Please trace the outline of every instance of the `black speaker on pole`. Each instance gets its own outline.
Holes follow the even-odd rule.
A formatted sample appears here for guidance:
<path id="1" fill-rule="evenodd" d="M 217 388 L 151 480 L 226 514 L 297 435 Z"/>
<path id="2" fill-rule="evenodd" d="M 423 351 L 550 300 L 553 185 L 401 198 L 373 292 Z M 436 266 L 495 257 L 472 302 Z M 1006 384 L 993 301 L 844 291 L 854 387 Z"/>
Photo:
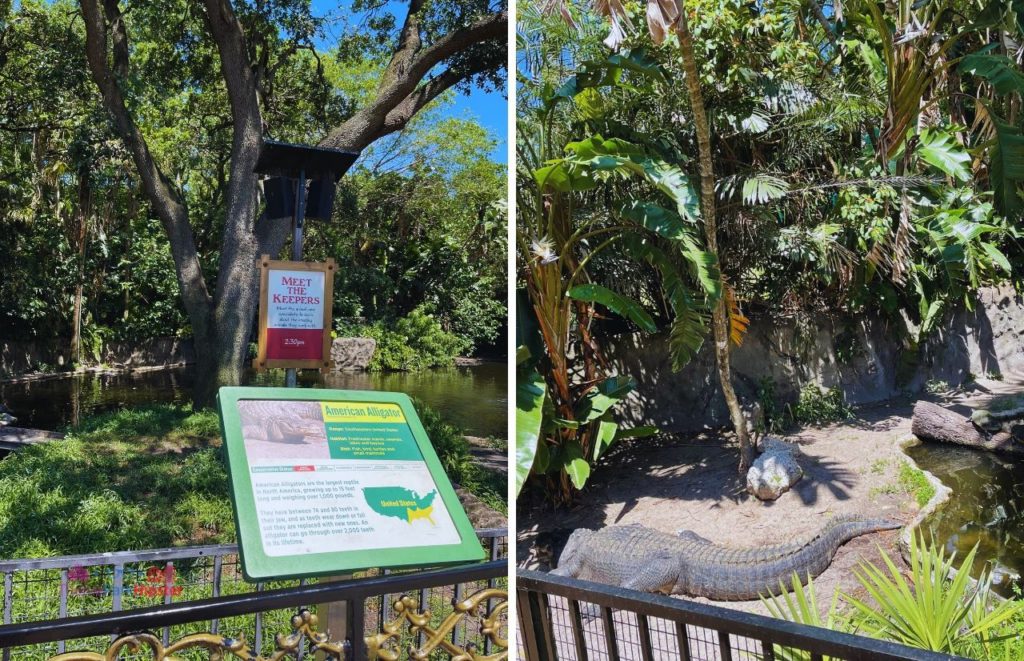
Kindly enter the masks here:
<path id="1" fill-rule="evenodd" d="M 309 184 L 306 207 L 306 218 L 311 218 L 323 220 L 330 220 L 333 208 L 335 193 L 335 183 L 333 178 L 312 179 Z"/>
<path id="2" fill-rule="evenodd" d="M 295 198 L 295 180 L 287 177 L 272 177 L 264 180 L 264 193 L 266 200 L 266 213 L 268 218 L 275 218 L 290 217 L 294 214 Z"/>

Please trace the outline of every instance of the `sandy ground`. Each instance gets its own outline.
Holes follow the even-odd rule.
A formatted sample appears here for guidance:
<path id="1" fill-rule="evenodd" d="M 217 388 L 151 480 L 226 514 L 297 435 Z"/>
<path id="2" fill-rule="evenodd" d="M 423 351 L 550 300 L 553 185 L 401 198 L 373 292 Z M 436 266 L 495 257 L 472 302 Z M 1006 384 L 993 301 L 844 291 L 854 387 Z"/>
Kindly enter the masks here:
<path id="1" fill-rule="evenodd" d="M 559 554 L 570 532 L 579 527 L 595 529 L 610 525 L 638 523 L 670 533 L 689 528 L 716 543 L 742 548 L 781 543 L 810 536 L 835 514 L 883 515 L 909 523 L 919 508 L 911 495 L 899 490 L 897 476 L 904 455 L 895 441 L 910 433 L 913 401 L 899 400 L 858 410 L 854 419 L 818 428 L 806 428 L 785 437 L 800 446 L 805 477 L 778 501 L 762 503 L 744 491 L 744 482 L 737 473 L 738 451 L 729 439 L 717 434 L 694 436 L 668 436 L 636 441 L 613 451 L 595 470 L 577 505 L 570 511 L 552 511 L 544 506 L 518 510 L 517 563 L 523 568 L 549 570 L 551 557 Z M 899 530 L 863 535 L 841 547 L 829 568 L 814 581 L 821 609 L 826 609 L 836 588 L 858 597 L 865 597 L 851 570 L 863 560 L 880 563 L 879 549 L 902 565 L 897 548 Z M 933 399 L 954 406 L 985 399 L 995 393 L 1021 389 L 1018 385 L 983 381 L 976 390 Z M 767 615 L 761 602 L 717 602 L 699 601 Z"/>

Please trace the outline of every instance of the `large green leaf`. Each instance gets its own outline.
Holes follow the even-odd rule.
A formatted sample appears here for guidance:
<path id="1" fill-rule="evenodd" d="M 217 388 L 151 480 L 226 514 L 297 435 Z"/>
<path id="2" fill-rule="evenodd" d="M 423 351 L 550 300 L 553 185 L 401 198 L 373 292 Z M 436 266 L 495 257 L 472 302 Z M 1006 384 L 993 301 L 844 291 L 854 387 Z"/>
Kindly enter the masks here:
<path id="1" fill-rule="evenodd" d="M 923 160 L 936 167 L 946 174 L 960 181 L 967 181 L 971 175 L 969 167 L 971 157 L 949 132 L 939 129 L 926 128 L 919 134 L 920 141 L 916 152 Z"/>
<path id="2" fill-rule="evenodd" d="M 571 163 L 564 160 L 556 160 L 534 171 L 533 175 L 542 191 L 551 190 L 559 192 L 570 192 L 590 190 L 597 186 L 597 182 L 586 172 L 573 167 Z"/>
<path id="3" fill-rule="evenodd" d="M 566 144 L 566 151 L 572 155 L 566 159 L 581 167 L 588 168 L 595 173 L 613 174 L 624 177 L 641 176 L 673 200 L 680 217 L 689 221 L 696 221 L 700 216 L 699 198 L 688 177 L 679 167 L 649 154 L 643 147 L 618 138 L 605 139 L 598 135 Z"/>
<path id="4" fill-rule="evenodd" d="M 732 193 L 730 189 L 741 183 L 741 198 L 744 204 L 751 206 L 764 204 L 770 201 L 784 197 L 788 191 L 789 187 L 788 183 L 781 178 L 765 174 L 758 174 L 744 177 L 740 176 L 735 178 L 730 182 L 723 182 L 725 191 L 730 197 Z"/>
<path id="5" fill-rule="evenodd" d="M 680 241 L 691 236 L 689 232 L 677 213 L 653 203 L 646 203 L 634 200 L 624 206 L 621 211 L 622 216 L 635 222 L 647 229 L 669 239 Z"/>
<path id="6" fill-rule="evenodd" d="M 1011 58 L 1000 54 L 993 54 L 986 52 L 980 52 L 965 56 L 961 61 L 959 67 L 960 71 L 974 75 L 984 79 L 991 84 L 998 94 L 1004 95 L 1013 92 L 1024 93 L 1024 75 Z"/>
<path id="7" fill-rule="evenodd" d="M 616 438 L 617 423 L 603 419 L 598 422 L 598 428 L 594 440 L 593 455 L 592 459 L 596 461 L 600 458 L 606 449 L 612 445 Z"/>
<path id="8" fill-rule="evenodd" d="M 669 338 L 669 352 L 672 359 L 673 370 L 677 371 L 693 360 L 702 348 L 707 331 L 705 316 L 695 309 L 688 308 L 676 313 L 676 318 L 672 325 Z"/>
<path id="9" fill-rule="evenodd" d="M 575 300 L 601 304 L 613 312 L 628 319 L 646 331 L 655 332 L 657 328 L 652 318 L 638 303 L 607 288 L 593 283 L 586 283 L 570 288 L 566 295 Z"/>
<path id="10" fill-rule="evenodd" d="M 517 380 L 516 438 L 516 495 L 520 492 L 534 464 L 538 450 L 538 444 L 543 442 L 540 438 L 540 432 L 543 420 L 543 406 L 546 394 L 546 384 L 542 376 L 533 370 L 525 374 L 520 374 Z"/>
<path id="11" fill-rule="evenodd" d="M 615 405 L 628 395 L 635 387 L 635 382 L 631 377 L 615 376 L 606 379 L 595 387 L 590 389 L 577 404 L 575 412 L 577 420 L 584 424 L 602 417 Z"/>
<path id="12" fill-rule="evenodd" d="M 587 460 L 581 447 L 577 441 L 570 441 L 565 444 L 561 457 L 562 465 L 576 489 L 581 490 L 585 485 L 591 473 L 591 467 Z"/>
<path id="13" fill-rule="evenodd" d="M 1006 124 L 991 114 L 996 132 L 996 138 L 990 150 L 990 177 L 995 196 L 996 206 L 1005 215 L 1012 218 L 1018 218 L 1021 211 L 1021 199 L 1018 192 L 1018 184 L 1024 180 L 1024 137 L 1019 128 Z"/>

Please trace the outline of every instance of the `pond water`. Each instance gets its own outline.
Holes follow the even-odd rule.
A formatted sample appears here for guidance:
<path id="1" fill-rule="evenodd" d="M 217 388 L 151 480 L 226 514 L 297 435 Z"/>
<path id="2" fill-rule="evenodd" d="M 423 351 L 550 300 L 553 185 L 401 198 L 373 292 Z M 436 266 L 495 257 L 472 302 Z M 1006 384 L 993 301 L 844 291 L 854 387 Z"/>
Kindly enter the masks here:
<path id="1" fill-rule="evenodd" d="M 962 558 L 978 543 L 979 548 L 972 574 L 976 577 L 987 559 L 993 561 L 999 592 L 1007 596 L 1012 593 L 1011 587 L 1024 573 L 1024 464 L 996 454 L 951 446 L 921 443 L 906 450 L 919 467 L 932 473 L 953 491 L 951 498 L 925 522 L 925 532 Z"/>
<path id="2" fill-rule="evenodd" d="M 190 366 L 149 372 L 111 374 L 88 374 L 49 380 L 0 384 L 0 400 L 15 413 L 19 426 L 57 431 L 89 414 L 157 403 L 188 402 L 194 380 L 194 371 Z M 301 374 L 299 386 L 360 390 L 378 390 L 404 392 L 420 399 L 443 415 L 445 419 L 472 435 L 505 438 L 507 434 L 507 371 L 504 363 L 495 362 L 471 366 L 410 373 L 333 373 L 322 376 L 315 372 Z M 283 385 L 285 375 L 281 369 L 258 375 L 254 372 L 246 376 L 251 385 Z"/>

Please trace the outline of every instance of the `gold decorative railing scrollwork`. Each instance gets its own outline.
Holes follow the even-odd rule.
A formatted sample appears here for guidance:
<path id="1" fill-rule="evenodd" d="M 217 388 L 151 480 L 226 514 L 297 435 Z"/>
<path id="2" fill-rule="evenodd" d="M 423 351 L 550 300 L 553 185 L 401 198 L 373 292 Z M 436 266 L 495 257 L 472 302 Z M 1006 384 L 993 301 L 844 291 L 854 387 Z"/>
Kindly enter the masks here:
<path id="1" fill-rule="evenodd" d="M 235 639 L 212 633 L 201 633 L 188 635 L 164 647 L 160 638 L 149 632 L 130 634 L 119 637 L 102 653 L 86 652 L 70 652 L 51 657 L 50 661 L 116 661 L 123 651 L 135 653 L 147 646 L 152 652 L 152 661 L 175 661 L 181 652 L 192 649 L 205 649 L 210 653 L 210 661 L 221 661 L 233 657 L 247 661 L 277 661 L 295 655 L 301 642 L 304 637 L 310 641 L 310 650 L 323 652 L 326 658 L 345 661 L 344 644 L 330 642 L 328 634 L 317 632 L 317 616 L 304 609 L 291 618 L 292 634 L 278 634 L 275 639 L 276 649 L 270 657 L 256 656 L 242 637 Z"/>
<path id="2" fill-rule="evenodd" d="M 404 595 L 394 603 L 395 620 L 384 624 L 382 632 L 365 638 L 369 660 L 398 661 L 402 652 L 384 647 L 391 641 L 401 641 L 405 630 L 411 636 L 425 635 L 425 643 L 419 648 L 410 647 L 407 658 L 417 661 L 425 660 L 435 649 L 442 649 L 450 655 L 452 661 L 505 661 L 508 657 L 508 641 L 501 634 L 502 625 L 507 617 L 508 599 L 507 591 L 489 587 L 453 604 L 453 611 L 435 629 L 430 626 L 432 615 L 429 610 L 422 610 L 412 597 Z M 233 638 L 211 633 L 189 634 L 164 647 L 160 637 L 148 632 L 128 634 L 117 638 L 101 653 L 83 651 L 69 652 L 50 657 L 50 661 L 116 661 L 123 652 L 135 653 L 149 647 L 153 661 L 176 661 L 182 651 L 202 648 L 209 652 L 210 661 L 223 661 L 234 658 L 250 661 L 278 661 L 296 654 L 303 639 L 309 640 L 309 652 L 322 652 L 327 659 L 346 661 L 346 644 L 329 640 L 329 633 L 319 633 L 317 616 L 304 609 L 291 618 L 291 634 L 278 634 L 275 639 L 275 651 L 268 657 L 256 656 L 243 638 Z M 478 620 L 480 635 L 500 651 L 487 655 L 479 653 L 475 644 L 469 642 L 464 649 L 451 642 L 451 632 L 466 619 Z M 492 609 L 489 605 L 492 600 L 499 600 Z"/>
<path id="3" fill-rule="evenodd" d="M 409 624 L 408 633 L 412 635 L 425 634 L 426 639 L 422 647 L 410 649 L 408 658 L 417 661 L 426 660 L 435 649 L 444 649 L 451 657 L 452 661 L 503 661 L 508 658 L 508 640 L 501 635 L 502 622 L 507 613 L 508 597 L 506 590 L 491 588 L 479 591 L 460 601 L 453 603 L 454 610 L 435 628 L 430 628 L 431 612 L 422 608 L 413 598 L 404 595 L 394 603 L 396 618 L 392 621 L 384 624 L 382 632 L 365 638 L 370 661 L 397 661 L 401 655 L 400 650 L 384 648 L 389 641 L 402 639 L 404 625 Z M 471 617 L 480 622 L 480 634 L 501 650 L 489 655 L 479 654 L 476 645 L 469 643 L 464 650 L 450 641 L 451 633 L 460 622 Z M 487 610 L 490 600 L 500 600 L 493 608 Z"/>

